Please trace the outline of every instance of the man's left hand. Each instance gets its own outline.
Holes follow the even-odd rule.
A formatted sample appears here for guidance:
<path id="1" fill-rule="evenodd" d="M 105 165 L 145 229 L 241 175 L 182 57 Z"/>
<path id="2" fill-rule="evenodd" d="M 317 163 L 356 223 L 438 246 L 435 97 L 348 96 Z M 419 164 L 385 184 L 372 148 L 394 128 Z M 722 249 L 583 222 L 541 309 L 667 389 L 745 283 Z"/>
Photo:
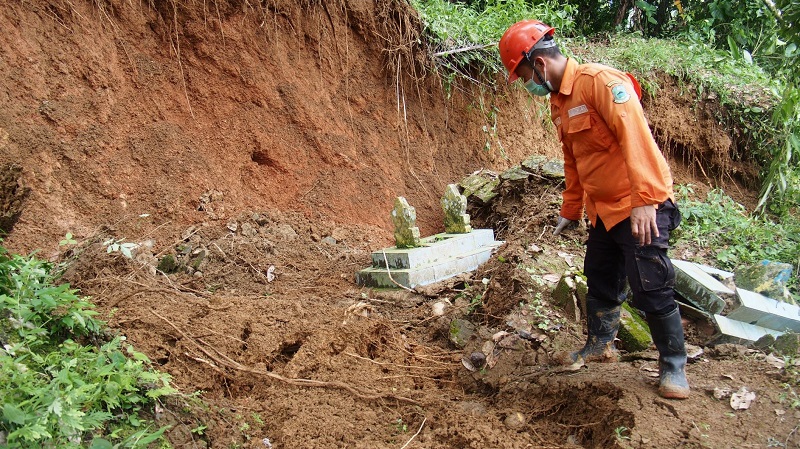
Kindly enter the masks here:
<path id="1" fill-rule="evenodd" d="M 652 237 L 659 237 L 659 233 L 656 220 L 656 208 L 651 205 L 643 206 L 632 208 L 630 221 L 632 234 L 634 238 L 638 240 L 639 245 L 649 245 L 652 241 Z"/>

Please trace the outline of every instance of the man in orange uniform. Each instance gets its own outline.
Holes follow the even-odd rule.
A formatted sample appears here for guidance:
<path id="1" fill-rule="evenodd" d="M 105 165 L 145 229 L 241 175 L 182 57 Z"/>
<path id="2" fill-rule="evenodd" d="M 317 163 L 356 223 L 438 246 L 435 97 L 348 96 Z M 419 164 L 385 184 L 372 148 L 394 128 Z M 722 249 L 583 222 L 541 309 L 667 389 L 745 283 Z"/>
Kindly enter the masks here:
<path id="1" fill-rule="evenodd" d="M 559 218 L 554 234 L 558 235 L 568 225 L 582 218 L 584 206 L 590 222 L 584 273 L 588 280 L 587 317 L 588 338 L 583 348 L 560 357 L 562 363 L 580 366 L 588 361 L 616 361 L 618 356 L 613 344 L 619 325 L 620 310 L 626 278 L 632 290 L 634 305 L 644 312 L 659 354 L 660 383 L 659 394 L 666 398 L 683 399 L 689 396 L 689 386 L 685 374 L 686 354 L 682 324 L 674 293 L 675 272 L 667 254 L 669 234 L 680 223 L 680 214 L 674 202 L 671 172 L 649 129 L 637 94 L 638 86 L 633 78 L 625 73 L 599 64 L 581 64 L 562 55 L 553 39 L 554 28 L 535 20 L 525 20 L 512 25 L 498 42 L 501 58 L 509 73 L 509 83 L 521 78 L 531 95 L 550 96 L 551 116 L 563 148 L 566 186 Z"/>

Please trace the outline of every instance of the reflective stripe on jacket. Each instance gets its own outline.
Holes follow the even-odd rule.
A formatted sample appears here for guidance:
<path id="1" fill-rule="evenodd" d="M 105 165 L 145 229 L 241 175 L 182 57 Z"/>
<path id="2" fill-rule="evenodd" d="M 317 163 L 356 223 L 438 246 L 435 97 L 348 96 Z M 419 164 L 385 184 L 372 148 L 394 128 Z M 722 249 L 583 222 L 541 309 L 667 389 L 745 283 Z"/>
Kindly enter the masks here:
<path id="1" fill-rule="evenodd" d="M 580 64 L 569 58 L 558 93 L 550 95 L 551 116 L 561 142 L 565 163 L 566 188 L 563 194 L 561 216 L 573 220 L 580 220 L 585 202 L 587 215 L 594 226 L 598 214 L 608 230 L 630 216 L 632 207 L 648 205 L 656 206 L 668 198 L 673 199 L 672 177 L 668 166 L 654 139 L 644 116 L 641 104 L 627 75 L 615 69 L 598 64 Z"/>

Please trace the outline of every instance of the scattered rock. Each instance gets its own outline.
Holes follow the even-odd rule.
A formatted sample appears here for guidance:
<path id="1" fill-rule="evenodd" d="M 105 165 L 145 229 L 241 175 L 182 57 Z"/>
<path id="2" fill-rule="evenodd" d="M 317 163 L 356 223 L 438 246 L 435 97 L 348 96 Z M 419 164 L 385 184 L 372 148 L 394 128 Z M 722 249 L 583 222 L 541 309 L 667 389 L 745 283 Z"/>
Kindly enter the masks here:
<path id="1" fill-rule="evenodd" d="M 504 420 L 505 426 L 512 430 L 520 430 L 525 427 L 527 423 L 527 419 L 525 415 L 519 412 L 513 412 L 508 414 Z"/>
<path id="2" fill-rule="evenodd" d="M 471 353 L 469 359 L 472 365 L 475 369 L 479 369 L 483 368 L 486 364 L 486 356 L 483 352 L 478 351 Z"/>
<path id="3" fill-rule="evenodd" d="M 178 269 L 178 265 L 175 258 L 172 254 L 167 254 L 160 260 L 157 269 L 164 273 L 169 274 L 175 273 Z"/>
<path id="4" fill-rule="evenodd" d="M 800 347 L 800 335 L 796 333 L 790 332 L 791 333 L 786 333 L 777 337 L 772 347 L 780 355 L 788 357 L 797 357 Z"/>
<path id="5" fill-rule="evenodd" d="M 445 311 L 446 307 L 447 309 L 448 304 L 443 301 L 436 301 L 432 306 L 432 314 L 435 316 L 440 316 L 444 315 Z"/>
<path id="6" fill-rule="evenodd" d="M 756 394 L 750 391 L 745 387 L 741 387 L 736 393 L 732 393 L 730 401 L 730 406 L 735 410 L 745 410 L 749 408 L 752 402 L 756 399 Z"/>
<path id="7" fill-rule="evenodd" d="M 461 319 L 456 319 L 451 322 L 449 332 L 449 338 L 451 342 L 459 348 L 464 348 L 466 345 L 472 338 L 475 334 L 476 328 L 474 324 L 467 320 Z"/>
<path id="8" fill-rule="evenodd" d="M 726 343 L 717 345 L 712 348 L 709 348 L 708 353 L 710 357 L 722 360 L 725 359 L 738 359 L 746 356 L 748 351 L 747 347 L 736 344 Z"/>
<path id="9" fill-rule="evenodd" d="M 456 405 L 457 409 L 469 415 L 478 417 L 481 416 L 485 416 L 487 413 L 486 407 L 484 405 L 477 402 L 469 401 L 464 401 Z"/>
<path id="10" fill-rule="evenodd" d="M 649 328 L 644 319 L 626 302 L 622 306 L 620 317 L 620 325 L 618 333 L 618 338 L 620 339 L 622 347 L 629 352 L 636 352 L 643 351 L 649 348 L 652 343 L 652 340 Z"/>

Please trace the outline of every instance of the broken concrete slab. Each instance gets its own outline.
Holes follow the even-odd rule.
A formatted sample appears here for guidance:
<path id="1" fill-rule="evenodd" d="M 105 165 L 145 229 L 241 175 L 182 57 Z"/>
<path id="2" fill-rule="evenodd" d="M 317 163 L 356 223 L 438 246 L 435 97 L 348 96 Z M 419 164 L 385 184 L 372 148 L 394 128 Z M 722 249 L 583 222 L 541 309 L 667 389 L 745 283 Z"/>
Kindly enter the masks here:
<path id="1" fill-rule="evenodd" d="M 735 320 L 783 332 L 788 330 L 800 332 L 800 307 L 779 301 L 745 289 L 737 288 L 735 298 L 730 310 L 726 315 L 728 319 Z"/>
<path id="2" fill-rule="evenodd" d="M 475 197 L 485 204 L 490 202 L 498 193 L 495 189 L 500 185 L 501 181 L 499 178 L 490 180 L 477 190 L 473 195 Z"/>
<path id="3" fill-rule="evenodd" d="M 732 302 L 735 296 L 735 292 L 713 277 L 700 266 L 691 262 L 672 259 L 676 275 L 675 291 L 694 306 L 711 314 L 719 314 Z"/>
<path id="4" fill-rule="evenodd" d="M 463 189 L 462 194 L 467 197 L 471 196 L 487 183 L 498 178 L 497 173 L 484 169 L 482 169 L 469 175 L 460 182 L 459 186 Z"/>
<path id="5" fill-rule="evenodd" d="M 771 335 L 776 338 L 780 337 L 784 333 L 782 332 L 752 324 L 730 319 L 721 315 L 714 315 L 713 318 L 719 332 L 709 340 L 708 344 L 713 345 L 725 343 L 731 343 L 743 345 L 750 345 L 766 335 Z"/>
<path id="6" fill-rule="evenodd" d="M 749 345 L 757 341 L 768 334 L 772 335 L 777 338 L 784 333 L 782 332 L 743 322 L 731 319 L 721 315 L 716 314 L 713 316 L 718 332 L 706 343 L 709 345 L 714 345 L 726 343 L 731 343 L 745 345 Z"/>
<path id="7" fill-rule="evenodd" d="M 546 156 L 540 155 L 533 155 L 521 162 L 521 166 L 534 172 L 540 172 L 541 168 L 548 160 Z"/>
<path id="8" fill-rule="evenodd" d="M 526 170 L 522 167 L 518 166 L 515 166 L 508 169 L 499 175 L 502 181 L 515 181 L 524 180 L 528 179 L 532 174 Z"/>
<path id="9" fill-rule="evenodd" d="M 563 160 L 551 160 L 544 163 L 541 168 L 541 174 L 548 178 L 557 179 L 563 179 L 565 176 L 564 168 L 564 164 Z"/>
<path id="10" fill-rule="evenodd" d="M 735 289 L 735 285 L 734 281 L 735 273 L 723 270 L 700 263 L 695 263 L 699 268 L 713 277 L 719 281 L 724 285 L 733 291 Z"/>

